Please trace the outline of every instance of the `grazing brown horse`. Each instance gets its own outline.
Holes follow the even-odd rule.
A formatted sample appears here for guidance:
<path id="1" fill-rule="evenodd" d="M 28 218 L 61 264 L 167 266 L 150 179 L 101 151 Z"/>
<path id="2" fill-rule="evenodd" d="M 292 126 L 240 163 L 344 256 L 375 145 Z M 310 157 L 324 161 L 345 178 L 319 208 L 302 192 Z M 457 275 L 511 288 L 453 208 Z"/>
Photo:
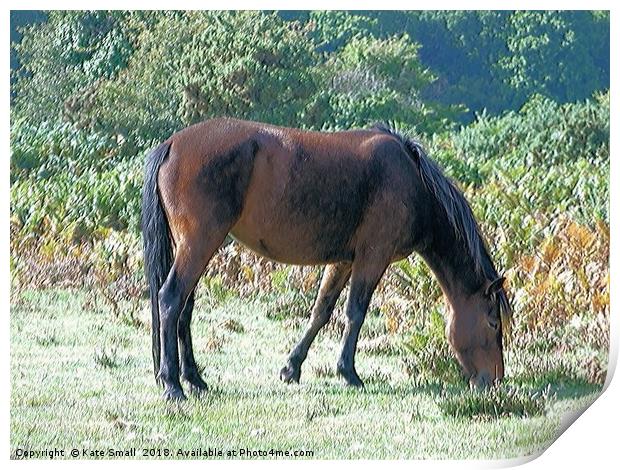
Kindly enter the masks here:
<path id="1" fill-rule="evenodd" d="M 145 261 L 151 296 L 154 371 L 157 379 L 163 381 L 165 398 L 184 399 L 180 378 L 188 382 L 191 391 L 199 392 L 207 388 L 195 364 L 190 327 L 196 285 L 212 256 L 228 234 L 257 253 L 279 262 L 302 265 L 327 265 L 308 325 L 299 343 L 293 348 L 280 375 L 285 382 L 299 382 L 302 364 L 317 333 L 329 321 L 338 296 L 350 278 L 351 284 L 346 310 L 347 322 L 336 370 L 352 386 L 364 385 L 355 370 L 354 359 L 357 341 L 373 291 L 389 264 L 417 251 L 436 275 L 448 302 L 447 339 L 472 384 L 485 385 L 503 378 L 502 323 L 508 324 L 510 309 L 501 278 L 493 265 L 470 208 L 460 191 L 447 179 L 417 143 L 383 126 L 335 133 L 310 132 L 227 118 L 198 123 L 175 134 L 146 157 L 142 215 Z"/>

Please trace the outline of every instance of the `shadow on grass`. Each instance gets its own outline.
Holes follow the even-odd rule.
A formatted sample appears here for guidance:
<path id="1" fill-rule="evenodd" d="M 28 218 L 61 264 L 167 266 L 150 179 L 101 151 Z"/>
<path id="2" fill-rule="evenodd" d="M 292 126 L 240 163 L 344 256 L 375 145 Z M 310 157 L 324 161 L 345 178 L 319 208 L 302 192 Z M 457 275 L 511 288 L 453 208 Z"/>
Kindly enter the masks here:
<path id="1" fill-rule="evenodd" d="M 349 397 L 353 398 L 363 396 L 392 396 L 401 398 L 418 395 L 438 396 L 445 392 L 445 386 L 437 382 L 419 384 L 408 382 L 398 384 L 380 383 L 371 383 L 362 388 L 349 387 L 342 383 L 336 382 L 318 381 L 314 383 L 304 383 L 297 385 L 274 384 L 270 386 L 258 385 L 241 386 L 229 383 L 211 383 L 207 392 L 199 397 L 193 398 L 190 402 L 197 400 L 204 403 L 233 402 L 263 398 L 267 396 L 274 399 L 284 399 L 293 395 L 298 395 L 310 397 L 329 396 L 344 398 Z M 464 384 L 461 390 L 466 390 Z"/>
<path id="2" fill-rule="evenodd" d="M 577 399 L 593 393 L 602 391 L 602 384 L 591 383 L 582 378 L 567 372 L 560 370 L 551 370 L 536 376 L 530 377 L 517 377 L 509 382 L 523 388 L 527 388 L 533 391 L 547 389 L 558 400 Z"/>
<path id="3" fill-rule="evenodd" d="M 281 419 L 289 419 L 292 413 L 308 422 L 327 417 L 334 417 L 351 413 L 379 400 L 406 400 L 410 398 L 421 397 L 433 400 L 440 414 L 447 418 L 462 420 L 494 420 L 512 417 L 523 418 L 546 415 L 551 404 L 566 400 L 574 400 L 600 391 L 602 387 L 557 371 L 551 371 L 534 378 L 518 377 L 504 382 L 500 387 L 482 391 L 470 389 L 466 383 L 449 383 L 438 381 L 417 382 L 409 380 L 398 383 L 368 383 L 364 388 L 358 389 L 345 386 L 336 379 L 311 381 L 296 385 L 288 385 L 276 383 L 265 385 L 215 381 L 210 384 L 209 391 L 199 397 L 192 397 L 183 404 L 165 404 L 167 421 L 180 422 L 192 415 L 210 413 L 215 409 L 232 409 L 243 403 L 252 403 L 267 407 Z"/>

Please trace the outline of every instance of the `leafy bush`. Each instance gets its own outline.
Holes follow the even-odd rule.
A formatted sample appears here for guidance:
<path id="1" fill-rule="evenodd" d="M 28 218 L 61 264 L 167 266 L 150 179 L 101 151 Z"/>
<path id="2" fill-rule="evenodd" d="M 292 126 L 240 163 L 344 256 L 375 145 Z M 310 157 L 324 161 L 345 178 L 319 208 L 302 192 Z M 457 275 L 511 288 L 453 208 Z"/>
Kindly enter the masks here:
<path id="1" fill-rule="evenodd" d="M 114 138 L 100 133 L 88 132 L 82 132 L 69 123 L 59 123 L 46 121 L 41 123 L 35 123 L 29 119 L 23 117 L 12 120 L 10 132 L 11 152 L 11 182 L 34 175 L 39 179 L 46 179 L 67 171 L 73 171 L 77 173 L 93 169 L 100 171 L 110 167 L 110 162 L 122 152 L 123 145 Z"/>
<path id="2" fill-rule="evenodd" d="M 481 191 L 482 199 L 476 193 L 470 197 L 474 206 L 479 199 L 488 204 L 498 199 L 499 204 L 490 215 L 486 207 L 478 214 L 482 220 L 494 220 L 501 222 L 501 208 L 507 214 L 518 210 L 520 219 L 537 211 L 564 213 L 590 221 L 593 216 L 608 220 L 609 118 L 609 92 L 583 102 L 561 105 L 539 95 L 534 95 L 518 113 L 510 112 L 501 117 L 479 116 L 478 120 L 452 137 L 435 139 L 429 149 L 432 156 L 443 164 L 447 172 L 462 185 L 491 189 L 492 198 L 484 198 L 485 191 Z"/>
<path id="3" fill-rule="evenodd" d="M 16 181 L 11 188 L 11 222 L 23 237 L 35 236 L 44 239 L 55 239 L 61 243 L 84 241 L 104 236 L 109 229 L 121 230 L 130 228 L 135 234 L 139 227 L 141 179 L 140 170 L 128 162 L 122 162 L 108 170 L 85 169 L 81 172 L 73 168 L 47 177 L 34 176 Z"/>

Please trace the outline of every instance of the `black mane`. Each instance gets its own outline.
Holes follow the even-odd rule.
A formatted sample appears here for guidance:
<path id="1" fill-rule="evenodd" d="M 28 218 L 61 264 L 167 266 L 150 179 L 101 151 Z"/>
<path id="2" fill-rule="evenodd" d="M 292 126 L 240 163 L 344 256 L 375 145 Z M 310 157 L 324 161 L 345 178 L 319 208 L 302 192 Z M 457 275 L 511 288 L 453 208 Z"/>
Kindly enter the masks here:
<path id="1" fill-rule="evenodd" d="M 435 198 L 444 212 L 457 238 L 461 240 L 472 261 L 476 274 L 490 280 L 497 279 L 499 275 L 489 255 L 487 246 L 483 238 L 470 206 L 463 194 L 451 180 L 445 176 L 437 164 L 427 156 L 421 144 L 415 140 L 398 132 L 386 124 L 380 123 L 374 125 L 371 129 L 392 135 L 400 140 L 409 155 L 417 164 L 422 179 L 427 189 Z M 510 308 L 506 294 L 503 289 L 499 292 L 498 299 L 503 314 L 509 314 Z"/>

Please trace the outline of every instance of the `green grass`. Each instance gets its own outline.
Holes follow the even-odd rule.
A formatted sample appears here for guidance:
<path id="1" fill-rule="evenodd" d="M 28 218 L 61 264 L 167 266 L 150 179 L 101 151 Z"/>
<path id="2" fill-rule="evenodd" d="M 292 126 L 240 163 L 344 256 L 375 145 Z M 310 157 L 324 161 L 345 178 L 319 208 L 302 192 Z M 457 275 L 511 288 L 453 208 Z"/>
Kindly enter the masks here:
<path id="1" fill-rule="evenodd" d="M 304 323 L 268 317 L 272 303 L 230 298 L 214 308 L 200 300 L 194 314 L 193 333 L 197 360 L 204 369 L 203 376 L 212 389 L 204 396 L 177 405 L 160 400 L 161 390 L 154 384 L 150 355 L 147 301 L 141 303 L 141 327 L 116 319 L 108 308 L 93 306 L 82 291 L 30 291 L 13 297 L 11 313 L 11 451 L 14 458 L 16 448 L 38 450 L 50 448 L 137 449 L 140 458 L 142 448 L 190 451 L 194 449 L 311 450 L 314 458 L 507 458 L 528 455 L 544 449 L 558 434 L 563 418 L 587 406 L 600 394 L 601 386 L 563 376 L 557 384 L 533 375 L 512 377 L 500 391 L 482 394 L 469 392 L 464 384 L 437 380 L 420 380 L 408 374 L 404 354 L 384 348 L 361 348 L 357 358 L 358 371 L 367 384 L 363 390 L 347 389 L 332 371 L 339 351 L 336 327 L 320 333 L 303 368 L 300 386 L 283 385 L 277 375 L 291 346 L 298 339 Z M 374 332 L 381 319 L 372 315 L 361 336 Z"/>

